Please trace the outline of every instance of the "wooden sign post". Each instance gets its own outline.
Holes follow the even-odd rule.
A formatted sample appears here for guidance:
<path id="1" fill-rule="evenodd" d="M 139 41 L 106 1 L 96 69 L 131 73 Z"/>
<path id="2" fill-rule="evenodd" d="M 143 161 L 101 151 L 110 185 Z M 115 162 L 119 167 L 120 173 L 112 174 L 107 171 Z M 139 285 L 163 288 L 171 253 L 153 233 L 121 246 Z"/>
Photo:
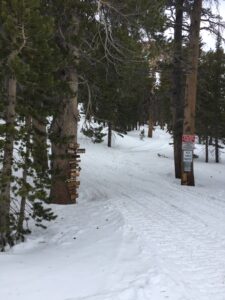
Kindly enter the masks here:
<path id="1" fill-rule="evenodd" d="M 188 179 L 193 172 L 193 154 L 195 139 L 195 135 L 183 135 L 182 138 L 182 173 L 181 184 L 184 185 L 189 185 L 188 183 Z"/>
<path id="2" fill-rule="evenodd" d="M 77 180 L 79 175 L 80 175 L 80 171 L 81 169 L 79 165 L 80 161 L 80 155 L 81 153 L 85 153 L 85 149 L 80 149 L 79 146 L 81 145 L 77 144 L 73 144 L 71 142 L 68 146 L 67 153 L 70 157 L 71 159 L 69 162 L 69 170 L 68 179 L 66 180 L 67 184 L 68 191 L 70 195 L 71 201 L 75 203 L 79 195 L 78 195 L 77 191 L 80 185 L 80 181 Z"/>

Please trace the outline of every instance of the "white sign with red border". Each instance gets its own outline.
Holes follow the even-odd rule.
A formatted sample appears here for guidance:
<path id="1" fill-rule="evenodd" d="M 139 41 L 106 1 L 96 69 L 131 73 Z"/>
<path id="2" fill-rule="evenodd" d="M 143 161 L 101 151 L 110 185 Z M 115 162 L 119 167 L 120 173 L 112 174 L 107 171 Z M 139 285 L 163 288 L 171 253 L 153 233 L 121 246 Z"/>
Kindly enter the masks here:
<path id="1" fill-rule="evenodd" d="M 182 138 L 182 150 L 184 150 L 189 151 L 194 150 L 195 135 L 183 135 Z"/>
<path id="2" fill-rule="evenodd" d="M 195 135 L 182 135 L 182 142 L 187 143 L 195 143 Z"/>

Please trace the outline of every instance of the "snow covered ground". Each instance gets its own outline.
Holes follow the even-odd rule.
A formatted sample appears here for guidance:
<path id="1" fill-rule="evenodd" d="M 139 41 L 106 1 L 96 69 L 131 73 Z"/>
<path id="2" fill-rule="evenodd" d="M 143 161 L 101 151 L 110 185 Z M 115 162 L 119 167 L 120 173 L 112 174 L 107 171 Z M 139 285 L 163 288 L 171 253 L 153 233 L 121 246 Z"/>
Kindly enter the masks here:
<path id="1" fill-rule="evenodd" d="M 224 164 L 204 163 L 202 146 L 197 145 L 195 153 L 200 155 L 195 164 L 196 187 L 181 187 L 179 180 L 174 179 L 173 170 L 172 148 L 169 144 L 170 135 L 156 128 L 153 139 L 140 140 L 137 131 L 129 134 L 123 138 L 117 136 L 111 149 L 107 148 L 105 144 L 93 144 L 86 138 L 81 135 L 80 142 L 81 146 L 86 148 L 87 153 L 82 156 L 81 185 L 79 203 L 75 206 L 53 206 L 59 217 L 50 224 L 45 231 L 35 228 L 25 243 L 19 244 L 8 252 L 0 254 L 0 299 L 5 300 L 183 300 L 225 300 L 225 171 Z"/>

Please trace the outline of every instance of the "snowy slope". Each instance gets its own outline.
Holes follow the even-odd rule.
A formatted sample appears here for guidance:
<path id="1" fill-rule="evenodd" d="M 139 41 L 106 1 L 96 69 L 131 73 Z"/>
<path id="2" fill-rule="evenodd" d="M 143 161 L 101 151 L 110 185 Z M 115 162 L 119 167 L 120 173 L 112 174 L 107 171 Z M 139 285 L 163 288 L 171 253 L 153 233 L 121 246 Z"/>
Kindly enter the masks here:
<path id="1" fill-rule="evenodd" d="M 35 228 L 26 243 L 18 245 L 8 252 L 0 254 L 0 299 L 9 300 L 160 300 L 168 299 L 175 300 L 225 300 L 225 172 L 224 163 L 217 165 L 212 162 L 205 164 L 202 157 L 203 148 L 197 144 L 196 152 L 200 157 L 195 164 L 196 187 L 182 187 L 179 181 L 174 179 L 171 140 L 169 135 L 157 128 L 152 139 L 140 140 L 136 131 L 123 138 L 116 136 L 112 150 L 104 144 L 92 144 L 86 137 L 80 136 L 80 145 L 88 151 L 82 158 L 82 171 L 79 203 L 75 206 L 53 206 L 58 215 L 57 220 L 51 223 L 46 231 Z M 158 157 L 158 153 L 164 156 Z"/>

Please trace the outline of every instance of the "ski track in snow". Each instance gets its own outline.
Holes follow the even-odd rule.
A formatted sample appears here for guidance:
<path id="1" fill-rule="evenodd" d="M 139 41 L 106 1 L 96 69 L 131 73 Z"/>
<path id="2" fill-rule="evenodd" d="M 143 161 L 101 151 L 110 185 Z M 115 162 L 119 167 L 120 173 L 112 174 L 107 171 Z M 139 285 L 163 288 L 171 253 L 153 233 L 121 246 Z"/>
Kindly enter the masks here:
<path id="1" fill-rule="evenodd" d="M 172 147 L 168 145 L 170 138 L 165 132 L 156 129 L 153 139 L 138 140 L 138 132 L 134 132 L 123 139 L 119 138 L 112 149 L 107 149 L 105 145 L 91 145 L 87 138 L 81 137 L 81 145 L 87 149 L 87 154 L 83 156 L 82 164 L 80 198 L 77 207 L 56 207 L 59 216 L 56 221 L 50 224 L 46 232 L 35 229 L 33 234 L 26 243 L 17 246 L 7 253 L 0 255 L 0 286 L 4 300 L 115 300 L 225 300 L 225 210 L 224 165 L 204 164 L 200 159 L 196 163 L 196 187 L 182 187 L 173 175 Z M 27 273 L 31 274 L 31 282 L 27 284 L 26 277 Z M 199 145 L 196 150 L 201 154 L 202 150 Z M 158 152 L 167 157 L 157 157 Z M 10 290 L 10 285 L 14 285 L 14 291 Z"/>

